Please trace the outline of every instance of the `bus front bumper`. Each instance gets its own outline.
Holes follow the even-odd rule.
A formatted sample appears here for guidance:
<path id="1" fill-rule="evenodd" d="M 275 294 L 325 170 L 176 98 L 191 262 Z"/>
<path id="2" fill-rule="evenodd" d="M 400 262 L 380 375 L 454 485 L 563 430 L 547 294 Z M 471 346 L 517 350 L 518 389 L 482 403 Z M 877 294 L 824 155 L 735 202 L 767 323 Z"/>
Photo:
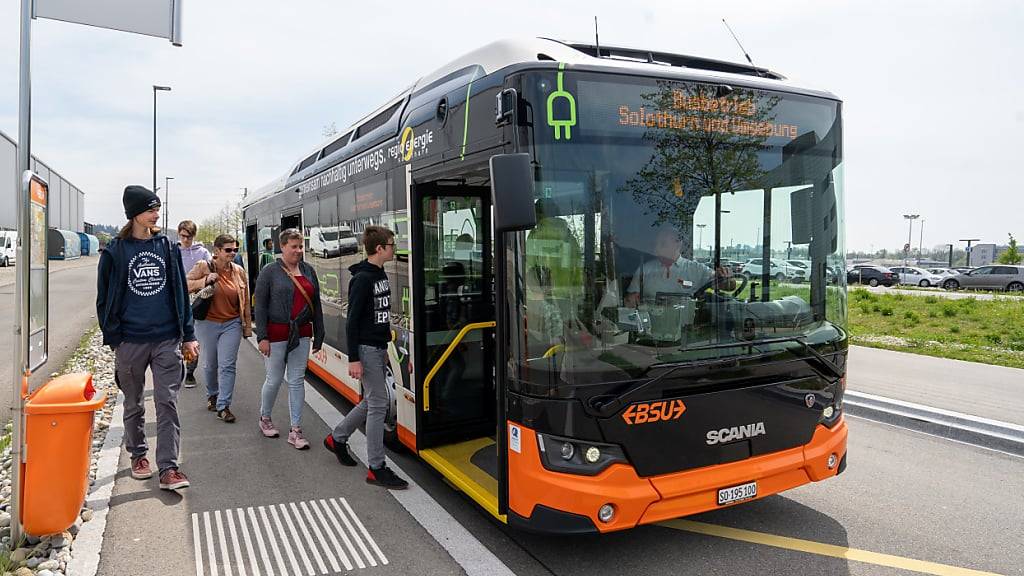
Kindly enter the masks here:
<path id="1" fill-rule="evenodd" d="M 732 463 L 644 478 L 637 476 L 632 466 L 617 463 L 595 476 L 583 476 L 549 471 L 541 464 L 535 431 L 522 427 L 521 452 L 509 451 L 509 524 L 532 531 L 568 533 L 610 532 L 722 508 L 718 503 L 718 490 L 757 481 L 757 497 L 742 502 L 758 499 L 806 484 L 835 476 L 845 468 L 847 429 L 844 416 L 839 421 L 832 429 L 819 424 L 809 444 Z M 601 522 L 598 518 L 598 510 L 608 503 L 616 509 L 611 521 Z M 835 455 L 831 469 L 828 464 L 831 455 Z"/>

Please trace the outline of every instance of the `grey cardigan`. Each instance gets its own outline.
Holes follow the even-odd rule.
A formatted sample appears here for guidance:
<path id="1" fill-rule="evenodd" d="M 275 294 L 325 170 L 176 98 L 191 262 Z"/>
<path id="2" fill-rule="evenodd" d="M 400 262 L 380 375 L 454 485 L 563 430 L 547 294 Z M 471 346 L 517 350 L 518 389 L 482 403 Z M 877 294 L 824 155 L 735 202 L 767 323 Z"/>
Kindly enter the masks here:
<path id="1" fill-rule="evenodd" d="M 279 259 L 275 263 L 264 267 L 257 279 L 254 298 L 255 332 L 258 341 L 268 338 L 268 322 L 286 324 L 291 321 L 291 313 L 296 287 L 281 265 Z M 305 262 L 300 260 L 299 265 L 300 272 L 314 285 L 314 292 L 309 295 L 314 307 L 312 316 L 313 334 L 313 350 L 320 349 L 324 340 L 325 333 L 320 295 L 320 285 L 314 268 Z"/>

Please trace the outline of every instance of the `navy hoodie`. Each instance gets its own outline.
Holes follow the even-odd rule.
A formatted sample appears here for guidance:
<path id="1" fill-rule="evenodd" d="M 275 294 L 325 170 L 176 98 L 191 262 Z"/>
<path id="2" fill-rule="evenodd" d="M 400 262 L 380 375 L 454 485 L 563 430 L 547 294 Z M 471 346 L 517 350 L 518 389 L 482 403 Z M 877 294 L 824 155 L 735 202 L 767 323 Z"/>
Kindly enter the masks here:
<path id="1" fill-rule="evenodd" d="M 391 339 L 390 303 L 391 293 L 388 278 L 383 268 L 364 260 L 349 267 L 352 277 L 349 284 L 348 303 L 348 315 L 346 325 L 346 331 L 349 361 L 353 362 L 360 361 L 359 346 L 364 345 L 383 349 Z"/>

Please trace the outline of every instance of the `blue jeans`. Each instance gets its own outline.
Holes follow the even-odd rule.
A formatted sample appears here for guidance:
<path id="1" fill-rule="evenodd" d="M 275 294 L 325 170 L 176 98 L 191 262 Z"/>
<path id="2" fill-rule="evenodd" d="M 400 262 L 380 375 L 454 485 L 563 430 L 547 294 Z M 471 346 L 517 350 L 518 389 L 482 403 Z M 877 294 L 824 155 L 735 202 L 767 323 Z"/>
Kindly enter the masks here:
<path id="1" fill-rule="evenodd" d="M 288 383 L 288 401 L 291 426 L 296 427 L 300 426 L 301 416 L 304 403 L 304 377 L 310 349 L 310 338 L 302 337 L 297 348 L 286 355 L 287 342 L 272 342 L 270 356 L 264 358 L 266 371 L 266 378 L 262 388 L 261 397 L 261 416 L 269 418 L 283 379 Z"/>
<path id="2" fill-rule="evenodd" d="M 200 345 L 200 358 L 208 396 L 217 395 L 216 409 L 219 411 L 230 406 L 236 379 L 236 364 L 242 333 L 241 319 L 237 318 L 222 323 L 213 321 L 195 321 L 195 329 Z"/>

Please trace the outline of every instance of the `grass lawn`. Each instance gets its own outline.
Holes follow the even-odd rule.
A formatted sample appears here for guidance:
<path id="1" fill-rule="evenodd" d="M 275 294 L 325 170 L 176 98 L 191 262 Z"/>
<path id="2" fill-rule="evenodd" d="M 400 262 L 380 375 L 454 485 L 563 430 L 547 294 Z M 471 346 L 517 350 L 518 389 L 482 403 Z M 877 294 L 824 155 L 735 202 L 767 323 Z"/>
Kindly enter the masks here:
<path id="1" fill-rule="evenodd" d="M 963 299 L 946 299 L 935 296 L 915 296 L 900 294 L 875 294 L 863 289 L 850 289 L 849 294 L 849 325 L 852 343 L 860 345 L 1019 368 L 1024 368 L 1024 301 Z"/>

